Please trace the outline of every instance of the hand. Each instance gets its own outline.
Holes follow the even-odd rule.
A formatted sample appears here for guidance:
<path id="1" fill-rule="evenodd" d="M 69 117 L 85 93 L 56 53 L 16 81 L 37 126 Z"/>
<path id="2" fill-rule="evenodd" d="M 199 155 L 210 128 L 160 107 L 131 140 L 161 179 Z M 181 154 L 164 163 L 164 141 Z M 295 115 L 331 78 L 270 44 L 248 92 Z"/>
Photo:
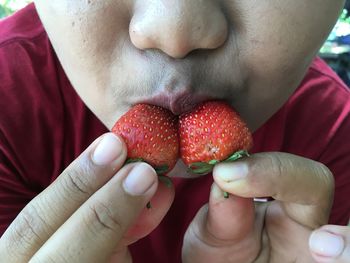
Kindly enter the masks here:
<path id="1" fill-rule="evenodd" d="M 0 248 L 1 262 L 13 263 L 18 262 L 88 262 L 130 262 L 131 258 L 127 249 L 127 245 L 150 233 L 159 223 L 171 205 L 174 195 L 174 189 L 158 182 L 157 175 L 152 167 L 144 163 L 134 163 L 123 166 L 126 159 L 126 147 L 119 137 L 109 133 L 99 138 L 73 162 L 65 170 L 51 185 L 29 203 L 20 213 L 0 239 Z M 146 210 L 146 204 L 151 200 L 152 208 Z"/>
<path id="2" fill-rule="evenodd" d="M 260 153 L 232 163 L 220 163 L 213 170 L 214 182 L 210 196 L 209 204 L 205 206 L 199 211 L 189 227 L 185 235 L 182 254 L 184 262 L 194 263 L 199 262 L 271 263 L 292 262 L 314 262 L 308 248 L 308 238 L 313 230 L 326 223 L 328 219 L 332 202 L 334 185 L 332 173 L 323 165 L 317 162 L 286 153 Z M 265 197 L 271 196 L 276 200 L 266 203 L 254 203 L 253 197 Z M 223 198 L 223 191 L 231 193 L 228 199 Z"/>
<path id="3" fill-rule="evenodd" d="M 318 229 L 312 232 L 309 241 L 310 250 L 313 257 L 318 263 L 343 263 L 350 262 L 350 227 L 348 226 L 325 225 Z"/>

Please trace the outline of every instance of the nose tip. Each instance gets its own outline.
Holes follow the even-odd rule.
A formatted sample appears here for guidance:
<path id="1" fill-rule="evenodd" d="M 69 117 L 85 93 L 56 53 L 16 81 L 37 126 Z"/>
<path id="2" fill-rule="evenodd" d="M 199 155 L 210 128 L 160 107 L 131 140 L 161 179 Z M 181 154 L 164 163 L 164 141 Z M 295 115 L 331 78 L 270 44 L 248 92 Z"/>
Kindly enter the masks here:
<path id="1" fill-rule="evenodd" d="M 197 48 L 193 47 L 192 43 L 190 43 L 187 39 L 180 35 L 173 36 L 169 40 L 170 36 L 163 34 L 162 37 L 157 36 L 158 33 L 153 33 L 152 29 L 141 27 L 137 25 L 133 25 L 130 29 L 130 33 L 131 41 L 135 47 L 141 50 L 155 49 L 160 50 L 169 56 L 175 58 L 181 58 L 185 57 L 188 53 Z"/>
<path id="2" fill-rule="evenodd" d="M 162 5 L 162 9 L 151 4 L 136 9 L 129 26 L 129 30 L 130 38 L 134 46 L 140 50 L 155 49 L 161 50 L 169 56 L 175 58 L 182 58 L 192 51 L 198 49 L 215 49 L 221 46 L 226 41 L 228 32 L 227 23 L 226 19 L 220 8 L 215 6 L 213 1 L 207 0 L 207 3 L 198 4 L 198 1 L 178 0 L 173 2 L 174 6 L 166 6 Z M 157 3 L 157 0 L 152 3 Z"/>

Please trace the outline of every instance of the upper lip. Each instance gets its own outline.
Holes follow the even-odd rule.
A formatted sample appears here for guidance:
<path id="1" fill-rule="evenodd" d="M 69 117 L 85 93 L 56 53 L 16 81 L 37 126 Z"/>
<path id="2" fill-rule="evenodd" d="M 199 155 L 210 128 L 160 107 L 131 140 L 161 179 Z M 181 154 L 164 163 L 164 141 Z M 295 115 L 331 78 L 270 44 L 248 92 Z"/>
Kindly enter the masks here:
<path id="1" fill-rule="evenodd" d="M 210 99 L 210 97 L 193 93 L 186 91 L 182 92 L 179 91 L 175 92 L 162 92 L 155 95 L 142 101 L 141 103 L 145 103 L 159 106 L 170 110 L 173 114 L 178 115 L 191 111 L 195 106 L 202 102 Z"/>

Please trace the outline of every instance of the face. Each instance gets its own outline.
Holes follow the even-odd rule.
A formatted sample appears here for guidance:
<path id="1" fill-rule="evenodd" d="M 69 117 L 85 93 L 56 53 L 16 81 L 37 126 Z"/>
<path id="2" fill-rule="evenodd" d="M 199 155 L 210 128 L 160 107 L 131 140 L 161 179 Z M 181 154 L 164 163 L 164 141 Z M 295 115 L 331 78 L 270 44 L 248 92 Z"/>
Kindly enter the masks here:
<path id="1" fill-rule="evenodd" d="M 85 103 L 108 128 L 112 127 L 116 120 L 134 104 L 143 102 L 160 105 L 178 114 L 185 112 L 201 101 L 212 99 L 224 99 L 237 109 L 252 130 L 256 129 L 275 113 L 297 87 L 304 75 L 308 66 L 332 28 L 343 5 L 344 0 L 295 0 L 291 1 L 269 0 L 125 0 L 36 0 L 36 6 L 56 52 L 72 84 Z"/>

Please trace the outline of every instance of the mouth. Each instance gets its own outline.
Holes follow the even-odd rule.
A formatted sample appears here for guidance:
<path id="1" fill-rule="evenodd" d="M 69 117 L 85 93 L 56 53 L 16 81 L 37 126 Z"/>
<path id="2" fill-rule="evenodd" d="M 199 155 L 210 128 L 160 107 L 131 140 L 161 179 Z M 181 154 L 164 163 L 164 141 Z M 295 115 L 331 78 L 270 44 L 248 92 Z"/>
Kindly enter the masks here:
<path id="1" fill-rule="evenodd" d="M 169 110 L 175 115 L 180 115 L 190 111 L 197 105 L 202 102 L 209 100 L 213 100 L 214 98 L 204 95 L 197 94 L 186 90 L 187 91 L 178 91 L 174 92 L 170 91 L 166 92 L 161 92 L 149 98 L 140 101 L 139 103 L 145 103 L 154 105 L 162 107 Z"/>

